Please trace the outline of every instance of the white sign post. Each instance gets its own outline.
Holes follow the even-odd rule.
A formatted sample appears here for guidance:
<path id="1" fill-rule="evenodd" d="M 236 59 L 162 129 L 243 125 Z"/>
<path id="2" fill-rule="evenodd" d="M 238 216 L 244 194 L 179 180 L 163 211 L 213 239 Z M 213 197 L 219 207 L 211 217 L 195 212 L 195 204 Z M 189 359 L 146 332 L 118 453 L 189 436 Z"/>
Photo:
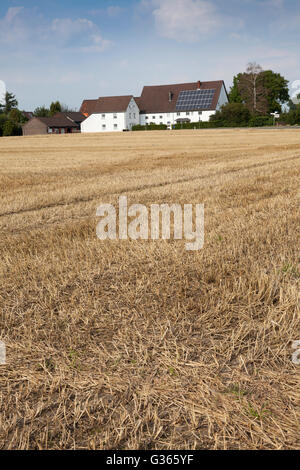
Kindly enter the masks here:
<path id="1" fill-rule="evenodd" d="M 273 116 L 273 125 L 275 126 L 276 119 L 279 119 L 280 118 L 280 114 L 277 112 L 273 113 L 270 114 Z"/>

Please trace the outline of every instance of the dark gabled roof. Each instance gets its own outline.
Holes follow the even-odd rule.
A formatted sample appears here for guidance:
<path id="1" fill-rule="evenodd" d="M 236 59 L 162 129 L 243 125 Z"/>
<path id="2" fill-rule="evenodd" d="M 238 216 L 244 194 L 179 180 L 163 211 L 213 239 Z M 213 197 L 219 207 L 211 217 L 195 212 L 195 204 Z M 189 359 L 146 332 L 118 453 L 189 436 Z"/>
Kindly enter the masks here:
<path id="1" fill-rule="evenodd" d="M 84 115 L 80 112 L 60 112 L 58 113 L 57 113 L 52 117 L 56 118 L 60 117 L 59 118 L 63 116 L 74 122 L 79 123 L 80 123 L 86 119 L 86 116 Z"/>
<path id="2" fill-rule="evenodd" d="M 93 110 L 93 113 L 106 113 L 121 112 L 125 112 L 127 109 L 130 102 L 133 97 L 132 95 L 127 95 L 129 96 L 120 96 L 104 97 L 100 97 L 97 101 Z"/>
<path id="3" fill-rule="evenodd" d="M 86 117 L 92 114 L 95 106 L 98 100 L 99 99 L 94 99 L 90 100 L 84 100 L 81 106 L 80 111 L 81 113 L 85 115 L 85 117 Z"/>
<path id="4" fill-rule="evenodd" d="M 125 112 L 127 109 L 130 102 L 133 97 L 132 95 L 128 95 L 124 96 L 101 97 L 96 100 L 84 100 L 80 109 L 81 113 L 83 113 L 86 117 L 92 114 L 109 113 Z"/>
<path id="5" fill-rule="evenodd" d="M 141 113 L 167 113 L 176 112 L 176 104 L 181 91 L 213 89 L 217 89 L 216 90 L 210 110 L 215 110 L 220 96 L 221 91 L 223 84 L 225 88 L 224 81 L 212 81 L 208 82 L 197 82 L 169 85 L 147 86 L 144 87 L 140 98 L 134 98 L 139 108 Z M 170 92 L 173 100 L 169 101 Z"/>
<path id="6" fill-rule="evenodd" d="M 63 115 L 60 116 L 47 118 L 39 118 L 41 117 L 35 118 L 42 122 L 49 127 L 61 128 L 66 127 L 70 128 L 70 127 L 74 128 L 78 128 L 78 124 L 77 124 Z"/>
<path id="7" fill-rule="evenodd" d="M 28 119 L 28 120 L 33 118 L 34 117 L 34 113 L 32 112 L 30 112 L 22 111 L 23 116 Z"/>

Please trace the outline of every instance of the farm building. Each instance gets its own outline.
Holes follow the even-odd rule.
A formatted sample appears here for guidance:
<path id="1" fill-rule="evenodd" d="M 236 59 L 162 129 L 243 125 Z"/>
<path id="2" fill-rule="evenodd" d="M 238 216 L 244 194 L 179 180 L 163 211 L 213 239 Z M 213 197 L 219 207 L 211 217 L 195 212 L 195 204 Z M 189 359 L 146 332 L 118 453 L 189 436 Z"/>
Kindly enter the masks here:
<path id="1" fill-rule="evenodd" d="M 199 82 L 182 84 L 155 86 L 144 86 L 141 97 L 136 99 L 138 105 L 140 110 L 140 124 L 145 125 L 151 123 L 168 125 L 166 126 L 170 127 L 175 124 L 183 122 L 188 122 L 209 121 L 210 116 L 214 114 L 220 107 L 228 102 L 227 92 L 223 81 L 205 82 Z"/>
<path id="2" fill-rule="evenodd" d="M 210 116 L 214 114 L 220 107 L 228 102 L 228 97 L 225 85 L 223 81 L 219 81 L 201 82 L 200 81 L 190 83 L 170 85 L 150 86 L 144 86 L 141 97 L 125 96 L 127 97 L 108 97 L 91 100 L 84 100 L 80 110 L 87 118 L 81 125 L 81 132 L 105 132 L 125 130 L 130 130 L 134 124 L 138 124 L 145 125 L 153 123 L 166 125 L 170 128 L 175 124 L 183 122 L 188 122 L 209 121 Z"/>
<path id="3" fill-rule="evenodd" d="M 60 134 L 80 132 L 80 126 L 81 122 L 86 118 L 82 113 L 72 112 L 66 113 L 57 113 L 52 117 L 48 118 L 34 117 L 22 126 L 23 131 L 23 135 L 31 135 L 54 134 Z"/>
<path id="4" fill-rule="evenodd" d="M 112 132 L 116 131 L 131 130 L 133 125 L 139 124 L 139 109 L 133 96 L 117 96 L 113 97 L 108 97 L 100 98 L 97 100 L 88 100 L 84 101 L 80 111 L 88 116 L 81 124 L 81 132 L 85 133 L 92 132 Z"/>

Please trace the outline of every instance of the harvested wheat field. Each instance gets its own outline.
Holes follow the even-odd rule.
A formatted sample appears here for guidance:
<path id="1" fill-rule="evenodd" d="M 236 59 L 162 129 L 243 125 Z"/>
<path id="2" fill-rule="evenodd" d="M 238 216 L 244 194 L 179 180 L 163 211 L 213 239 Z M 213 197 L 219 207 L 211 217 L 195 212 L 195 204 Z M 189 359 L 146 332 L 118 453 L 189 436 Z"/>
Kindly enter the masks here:
<path id="1" fill-rule="evenodd" d="M 0 278 L 1 340 L 6 343 L 7 364 L 0 366 L 0 449 L 188 449 L 300 449 L 300 368 L 292 360 L 292 343 L 300 338 L 300 130 L 216 130 L 6 138 L 0 139 Z M 205 204 L 205 245 L 201 251 L 185 251 L 184 241 L 100 241 L 96 236 L 96 209 L 102 202 L 117 205 L 120 194 L 128 196 L 129 203 L 152 204 L 156 203 Z"/>

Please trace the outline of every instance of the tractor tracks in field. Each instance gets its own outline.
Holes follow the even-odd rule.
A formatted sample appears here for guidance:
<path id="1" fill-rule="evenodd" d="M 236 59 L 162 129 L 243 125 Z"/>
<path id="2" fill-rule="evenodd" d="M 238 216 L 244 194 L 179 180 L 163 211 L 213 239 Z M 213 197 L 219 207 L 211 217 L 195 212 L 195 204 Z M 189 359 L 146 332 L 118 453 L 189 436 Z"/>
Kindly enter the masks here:
<path id="1" fill-rule="evenodd" d="M 165 187 L 199 180 L 203 180 L 216 177 L 222 175 L 227 175 L 259 168 L 265 167 L 271 164 L 277 164 L 296 160 L 300 160 L 300 155 L 295 156 L 262 163 L 258 163 L 242 167 L 227 170 L 223 170 L 205 175 L 181 178 L 174 181 L 170 181 L 153 184 L 145 184 L 129 188 L 123 188 L 116 192 L 97 193 L 87 197 L 76 198 L 67 202 L 56 202 L 42 205 L 35 207 L 6 212 L 0 214 L 0 218 L 34 212 L 59 207 L 66 207 L 89 202 L 105 197 L 112 196 L 116 196 L 128 193 L 137 193 L 149 189 L 153 189 Z"/>

